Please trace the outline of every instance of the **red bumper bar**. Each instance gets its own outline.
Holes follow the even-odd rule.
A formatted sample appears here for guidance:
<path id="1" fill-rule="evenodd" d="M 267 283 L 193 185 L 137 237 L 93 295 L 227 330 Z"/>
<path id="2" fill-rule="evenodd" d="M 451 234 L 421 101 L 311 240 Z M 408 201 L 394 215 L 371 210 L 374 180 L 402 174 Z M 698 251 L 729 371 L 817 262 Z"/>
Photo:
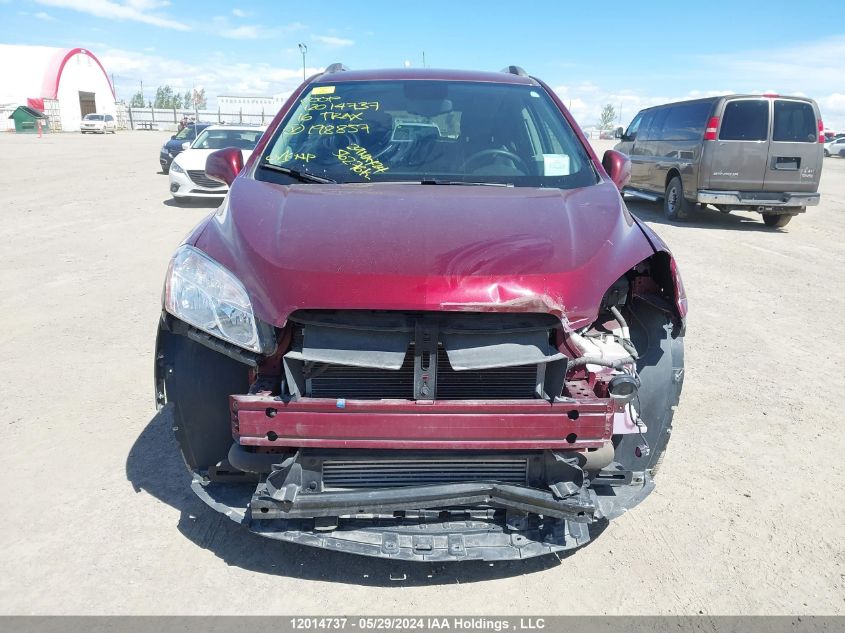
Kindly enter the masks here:
<path id="1" fill-rule="evenodd" d="M 234 437 L 243 445 L 276 447 L 366 448 L 397 449 L 487 449 L 509 450 L 597 448 L 603 446 L 612 435 L 612 406 L 604 401 L 594 400 L 552 404 L 545 401 L 442 401 L 426 404 L 410 401 L 344 401 L 305 398 L 287 403 L 265 396 L 232 395 L 230 399 Z"/>

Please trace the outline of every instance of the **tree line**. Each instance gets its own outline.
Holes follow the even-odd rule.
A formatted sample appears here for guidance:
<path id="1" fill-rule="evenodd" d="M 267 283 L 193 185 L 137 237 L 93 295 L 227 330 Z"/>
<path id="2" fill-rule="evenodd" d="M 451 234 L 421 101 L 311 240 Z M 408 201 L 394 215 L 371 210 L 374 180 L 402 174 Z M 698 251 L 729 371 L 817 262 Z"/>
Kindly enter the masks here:
<path id="1" fill-rule="evenodd" d="M 157 87 L 154 101 L 149 101 L 145 104 L 144 95 L 140 90 L 134 94 L 130 102 L 131 107 L 152 107 L 164 109 L 205 109 L 207 106 L 207 99 L 204 88 L 197 90 L 186 90 L 184 94 L 174 90 L 171 86 L 166 85 Z"/>

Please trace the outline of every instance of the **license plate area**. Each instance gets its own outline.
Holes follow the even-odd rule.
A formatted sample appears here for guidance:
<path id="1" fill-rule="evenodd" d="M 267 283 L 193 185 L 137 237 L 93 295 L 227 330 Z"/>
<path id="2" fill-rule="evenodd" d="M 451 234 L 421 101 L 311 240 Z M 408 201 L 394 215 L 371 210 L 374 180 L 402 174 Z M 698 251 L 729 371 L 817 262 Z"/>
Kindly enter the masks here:
<path id="1" fill-rule="evenodd" d="M 777 156 L 773 158 L 773 168 L 777 170 L 796 171 L 800 169 L 801 157 L 789 157 Z"/>

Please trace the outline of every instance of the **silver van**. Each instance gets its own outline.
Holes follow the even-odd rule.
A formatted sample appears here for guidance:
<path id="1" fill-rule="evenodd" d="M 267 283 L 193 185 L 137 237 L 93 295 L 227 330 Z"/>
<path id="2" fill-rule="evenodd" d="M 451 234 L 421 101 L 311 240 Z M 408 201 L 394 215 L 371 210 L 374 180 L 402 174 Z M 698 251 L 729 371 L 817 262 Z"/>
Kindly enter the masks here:
<path id="1" fill-rule="evenodd" d="M 767 226 L 783 227 L 797 214 L 819 202 L 818 188 L 823 158 L 823 125 L 817 105 L 812 99 L 771 95 L 729 95 L 667 104 L 642 110 L 635 116 L 615 149 L 631 156 L 632 176 L 625 193 L 656 201 L 662 198 L 666 217 L 683 220 L 694 204 L 713 205 L 725 213 L 738 209 L 760 211 Z"/>

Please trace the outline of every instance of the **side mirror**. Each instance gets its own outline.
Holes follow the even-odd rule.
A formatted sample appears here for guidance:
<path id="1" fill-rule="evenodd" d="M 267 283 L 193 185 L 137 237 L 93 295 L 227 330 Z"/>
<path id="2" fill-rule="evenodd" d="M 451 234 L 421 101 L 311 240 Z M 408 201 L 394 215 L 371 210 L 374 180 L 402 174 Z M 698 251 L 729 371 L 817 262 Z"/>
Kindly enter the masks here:
<path id="1" fill-rule="evenodd" d="M 181 147 L 182 147 L 183 150 L 186 150 L 190 148 L 191 143 L 189 142 L 183 142 Z"/>
<path id="2" fill-rule="evenodd" d="M 171 140 L 175 140 L 177 135 L 175 134 L 170 137 Z"/>
<path id="3" fill-rule="evenodd" d="M 207 157 L 205 169 L 206 175 L 210 178 L 218 181 L 230 186 L 243 167 L 243 154 L 241 150 L 237 148 L 230 147 L 213 152 Z"/>
<path id="4" fill-rule="evenodd" d="M 624 129 L 621 127 L 617 127 L 614 135 L 616 139 L 622 139 L 624 136 Z"/>
<path id="5" fill-rule="evenodd" d="M 628 184 L 631 176 L 631 163 L 628 156 L 620 152 L 613 150 L 608 150 L 603 154 L 602 165 L 610 178 L 621 192 L 624 187 Z"/>

